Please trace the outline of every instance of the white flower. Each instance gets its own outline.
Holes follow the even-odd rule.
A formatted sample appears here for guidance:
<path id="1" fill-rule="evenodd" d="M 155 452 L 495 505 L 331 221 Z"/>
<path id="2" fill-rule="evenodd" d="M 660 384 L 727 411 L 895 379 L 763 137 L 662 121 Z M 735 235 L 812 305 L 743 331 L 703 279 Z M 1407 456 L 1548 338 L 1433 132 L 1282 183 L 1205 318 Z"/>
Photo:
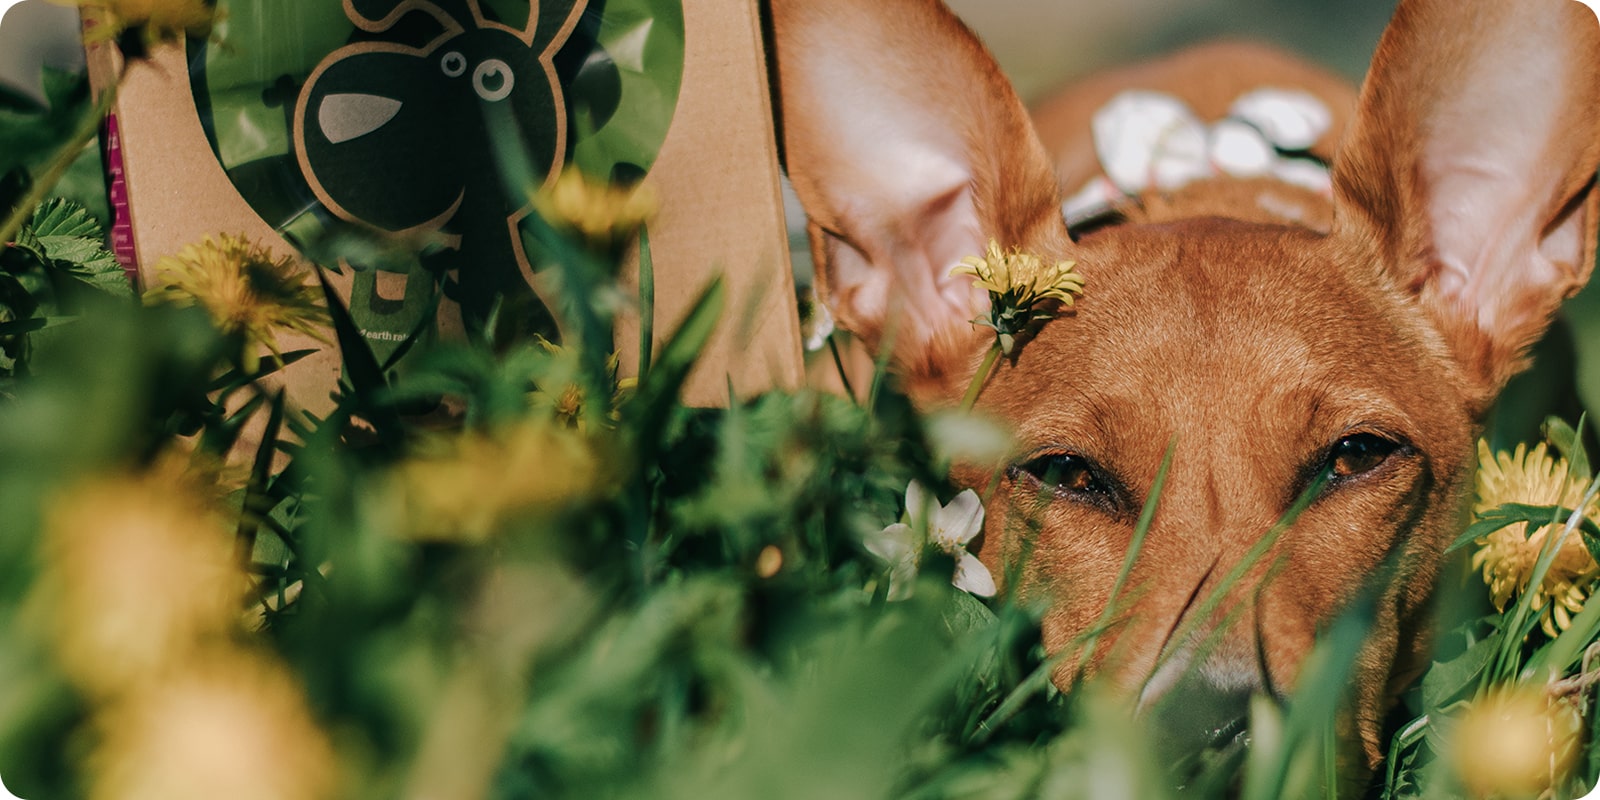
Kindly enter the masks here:
<path id="1" fill-rule="evenodd" d="M 894 523 L 865 541 L 866 548 L 891 566 L 889 599 L 902 599 L 910 593 L 923 549 L 918 531 L 926 530 L 928 544 L 951 556 L 957 562 L 951 584 L 981 598 L 996 594 L 996 586 L 990 571 L 966 547 L 983 529 L 984 510 L 976 493 L 970 489 L 959 494 L 947 505 L 942 506 L 919 482 L 913 481 L 907 487 L 906 504 L 909 523 Z"/>

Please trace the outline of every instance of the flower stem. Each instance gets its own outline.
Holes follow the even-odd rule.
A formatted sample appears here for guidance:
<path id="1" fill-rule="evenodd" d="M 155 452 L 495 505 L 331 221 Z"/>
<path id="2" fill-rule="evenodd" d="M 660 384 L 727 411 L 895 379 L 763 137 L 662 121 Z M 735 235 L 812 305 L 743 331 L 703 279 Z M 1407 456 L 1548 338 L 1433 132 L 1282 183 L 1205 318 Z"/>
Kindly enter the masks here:
<path id="1" fill-rule="evenodd" d="M 971 383 L 962 401 L 962 409 L 967 412 L 973 409 L 980 393 L 1001 354 L 1001 346 L 997 339 L 987 353 L 983 361 L 974 375 Z"/>
<path id="2" fill-rule="evenodd" d="M 112 84 L 87 112 L 73 136 L 64 144 L 44 170 L 36 179 L 28 192 L 14 209 L 0 223 L 0 248 L 12 243 L 26 222 L 31 218 L 35 208 L 48 197 L 50 192 L 87 146 L 98 135 L 101 122 L 114 103 L 116 95 L 117 84 Z"/>

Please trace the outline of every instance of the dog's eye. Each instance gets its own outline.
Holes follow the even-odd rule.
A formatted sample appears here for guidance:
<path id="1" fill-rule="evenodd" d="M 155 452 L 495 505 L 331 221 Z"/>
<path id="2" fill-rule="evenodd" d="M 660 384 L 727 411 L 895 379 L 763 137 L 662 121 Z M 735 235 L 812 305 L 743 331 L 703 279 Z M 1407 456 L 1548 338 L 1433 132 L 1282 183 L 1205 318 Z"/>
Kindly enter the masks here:
<path id="1" fill-rule="evenodd" d="M 1327 467 L 1334 478 L 1345 478 L 1369 472 L 1378 467 L 1400 447 L 1397 443 L 1371 433 L 1358 433 L 1341 438 L 1329 453 Z"/>
<path id="2" fill-rule="evenodd" d="M 1106 481 L 1101 478 L 1093 464 L 1085 458 L 1071 453 L 1056 453 L 1038 457 L 1020 465 L 1020 470 L 1034 477 L 1044 486 L 1058 492 L 1082 495 L 1090 495 L 1109 499 L 1113 494 Z"/>

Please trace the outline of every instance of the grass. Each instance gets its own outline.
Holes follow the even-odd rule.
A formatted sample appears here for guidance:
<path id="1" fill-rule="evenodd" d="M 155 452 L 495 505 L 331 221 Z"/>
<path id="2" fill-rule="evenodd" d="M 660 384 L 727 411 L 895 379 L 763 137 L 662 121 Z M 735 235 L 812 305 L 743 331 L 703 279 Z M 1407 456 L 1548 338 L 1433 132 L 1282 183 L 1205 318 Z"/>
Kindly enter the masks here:
<path id="1" fill-rule="evenodd" d="M 640 235 L 637 309 L 644 333 L 636 384 L 619 382 L 609 347 L 618 307 L 615 252 L 594 250 L 534 216 L 529 248 L 562 284 L 562 348 L 512 335 L 494 319 L 472 340 L 425 346 L 423 329 L 380 360 L 327 283 L 323 287 L 344 372 L 328 413 L 308 415 L 276 383 L 306 351 L 252 368 L 202 308 L 147 307 L 113 296 L 82 298 L 71 315 L 5 320 L 4 335 L 27 337 L 26 366 L 0 399 L 0 776 L 23 798 L 137 796 L 141 787 L 182 787 L 161 796 L 229 797 L 280 784 L 286 797 L 897 797 L 916 798 L 1149 797 L 1456 797 L 1484 784 L 1454 754 L 1453 736 L 1496 695 L 1518 686 L 1575 710 L 1583 728 L 1568 772 L 1548 796 L 1577 796 L 1600 770 L 1590 686 L 1600 675 L 1600 604 L 1587 605 L 1558 636 L 1543 632 L 1531 593 L 1496 612 L 1463 562 L 1448 569 L 1444 589 L 1483 611 L 1443 622 L 1434 663 L 1397 704 L 1381 772 L 1370 786 L 1352 785 L 1339 734 L 1352 672 L 1384 587 L 1374 584 L 1327 624 L 1296 692 L 1273 686 L 1252 701 L 1240 738 L 1173 758 L 1161 749 L 1160 711 L 1139 717 L 1090 668 L 1095 653 L 1117 658 L 1116 634 L 1140 588 L 1130 581 L 1174 464 L 1170 445 L 1099 620 L 1073 646 L 1047 654 L 1040 635 L 1041 608 L 1008 596 L 985 602 L 950 587 L 952 560 L 928 551 L 909 599 L 888 601 L 888 568 L 865 549 L 864 538 L 901 518 L 906 484 L 916 479 L 949 498 L 946 419 L 924 417 L 896 387 L 885 346 L 864 396 L 775 391 L 715 410 L 684 406 L 679 392 L 724 313 L 726 290 L 713 281 L 656 348 L 649 235 Z M 1239 562 L 1224 565 L 1162 647 L 1161 664 L 1180 651 L 1205 653 L 1249 609 L 1250 581 L 1292 580 L 1273 550 L 1322 487 L 1317 479 Z M 1571 541 L 1596 550 L 1600 527 L 1572 508 L 1513 501 L 1479 515 L 1457 541 L 1462 551 L 1507 525 L 1554 526 L 1532 564 L 1536 585 Z M 1590 508 L 1600 489 L 1582 445 L 1584 423 L 1545 428 Z M 86 485 L 142 489 L 69 531 L 59 521 L 92 510 Z M 163 741 L 177 732 L 208 746 L 130 751 L 118 742 Z M 167 535 L 220 546 L 218 560 L 193 559 Z M 162 701 L 204 678 L 212 703 Z M 27 269 L 76 274 L 70 259 L 33 259 Z M 162 711 L 158 727 L 125 710 L 152 703 Z M 269 695 L 259 676 L 278 676 L 293 692 Z M 221 602 L 203 590 L 214 577 L 228 587 Z M 235 665 L 223 680 L 203 671 L 214 662 Z M 157 667 L 141 668 L 132 655 L 149 651 Z"/>

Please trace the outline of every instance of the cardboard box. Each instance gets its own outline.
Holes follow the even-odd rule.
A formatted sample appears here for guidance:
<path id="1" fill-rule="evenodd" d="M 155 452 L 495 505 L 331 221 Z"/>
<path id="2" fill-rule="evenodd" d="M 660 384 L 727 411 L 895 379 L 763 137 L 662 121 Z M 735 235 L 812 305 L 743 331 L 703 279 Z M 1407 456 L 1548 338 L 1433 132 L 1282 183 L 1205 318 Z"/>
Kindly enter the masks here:
<path id="1" fill-rule="evenodd" d="M 755 0 L 695 0 L 682 3 L 684 37 L 681 86 L 671 123 L 645 179 L 661 199 L 661 211 L 649 230 L 656 278 L 656 342 L 668 336 L 709 280 L 722 273 L 730 289 L 726 317 L 685 393 L 689 404 L 710 405 L 725 402 L 729 379 L 740 394 L 800 385 L 804 375 L 780 193 L 774 134 L 760 24 Z M 168 48 L 127 66 L 108 131 L 114 198 L 127 212 L 115 225 L 118 247 L 143 276 L 160 259 L 209 234 L 240 233 L 285 255 L 295 251 L 249 204 L 223 168 L 202 125 L 183 49 Z M 322 411 L 339 373 L 337 354 L 328 351 L 295 364 L 284 373 L 294 399 L 309 410 Z M 364 290 L 398 303 L 405 296 L 406 275 L 377 273 Z M 628 370 L 637 359 L 637 322 L 620 320 L 616 345 Z M 90 55 L 91 71 L 103 83 L 118 67 L 116 53 L 103 47 Z M 348 296 L 362 276 L 346 274 L 339 283 Z M 374 345 L 393 344 L 393 332 L 372 331 Z M 302 95 L 317 79 L 311 77 L 300 88 Z M 305 341 L 289 341 L 287 347 L 311 346 Z M 460 65 L 445 63 L 447 76 Z"/>

